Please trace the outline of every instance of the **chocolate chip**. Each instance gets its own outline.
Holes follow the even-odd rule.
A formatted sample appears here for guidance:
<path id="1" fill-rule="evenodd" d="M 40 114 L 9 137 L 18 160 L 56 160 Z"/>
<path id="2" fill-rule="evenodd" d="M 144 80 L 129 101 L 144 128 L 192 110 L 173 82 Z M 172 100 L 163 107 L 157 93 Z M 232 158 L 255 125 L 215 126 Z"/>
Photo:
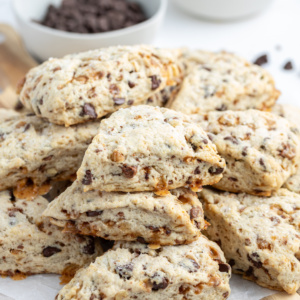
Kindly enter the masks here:
<path id="1" fill-rule="evenodd" d="M 152 90 L 156 90 L 160 85 L 161 84 L 161 80 L 155 75 L 151 75 L 153 76 L 150 76 L 152 84 L 151 88 Z"/>
<path id="2" fill-rule="evenodd" d="M 82 184 L 85 185 L 89 185 L 91 184 L 93 180 L 93 176 L 90 170 L 86 170 L 84 178 L 82 180 Z"/>
<path id="3" fill-rule="evenodd" d="M 293 65 L 291 61 L 289 61 L 285 63 L 283 67 L 284 70 L 292 70 L 293 69 Z"/>
<path id="4" fill-rule="evenodd" d="M 93 105 L 89 103 L 85 103 L 82 109 L 82 111 L 81 116 L 88 115 L 90 118 L 95 119 L 97 118 L 97 114 Z"/>
<path id="5" fill-rule="evenodd" d="M 200 212 L 201 212 L 201 208 L 199 207 L 193 207 L 190 211 L 190 218 L 193 219 L 198 217 Z"/>
<path id="6" fill-rule="evenodd" d="M 50 155 L 44 158 L 43 157 L 43 161 L 50 161 L 53 157 L 53 155 Z"/>
<path id="7" fill-rule="evenodd" d="M 137 242 L 144 244 L 148 244 L 147 243 L 143 237 L 137 237 Z"/>
<path id="8" fill-rule="evenodd" d="M 242 151 L 242 155 L 245 156 L 247 156 L 247 153 L 248 147 L 244 147 Z"/>
<path id="9" fill-rule="evenodd" d="M 224 140 L 228 140 L 232 142 L 232 143 L 237 145 L 238 143 L 239 145 L 239 141 L 234 137 L 232 136 L 231 136 L 224 137 Z"/>
<path id="10" fill-rule="evenodd" d="M 268 58 L 267 54 L 266 54 L 259 56 L 253 63 L 260 66 L 265 64 L 268 63 Z"/>
<path id="11" fill-rule="evenodd" d="M 231 267 L 235 265 L 235 260 L 231 259 L 229 260 L 229 264 Z"/>
<path id="12" fill-rule="evenodd" d="M 19 99 L 18 101 L 14 108 L 16 111 L 19 111 L 24 108 L 24 107 L 21 101 Z"/>
<path id="13" fill-rule="evenodd" d="M 194 174 L 196 175 L 201 174 L 201 172 L 199 167 L 200 166 L 196 167 L 195 171 L 194 169 Z"/>
<path id="14" fill-rule="evenodd" d="M 224 272 L 229 273 L 230 271 L 230 266 L 228 264 L 224 263 L 219 263 L 219 270 L 220 272 Z"/>
<path id="15" fill-rule="evenodd" d="M 155 226 L 146 226 L 147 228 L 154 232 L 159 232 L 160 230 L 160 228 Z"/>
<path id="16" fill-rule="evenodd" d="M 130 100 L 126 103 L 129 105 L 132 105 L 134 102 L 134 100 Z"/>
<path id="17" fill-rule="evenodd" d="M 122 168 L 122 172 L 124 176 L 125 177 L 129 179 L 133 178 L 136 175 L 137 171 L 137 167 L 135 166 L 129 166 L 126 164 L 125 164 L 120 168 Z"/>
<path id="18" fill-rule="evenodd" d="M 165 277 L 163 277 L 157 273 L 153 273 L 155 274 L 151 277 L 152 289 L 152 291 L 158 291 L 159 289 L 163 289 L 167 288 L 168 284 L 169 284 L 169 280 Z"/>
<path id="19" fill-rule="evenodd" d="M 135 83 L 134 83 L 130 81 L 128 81 L 128 85 L 130 88 L 134 88 L 135 87 Z"/>
<path id="20" fill-rule="evenodd" d="M 211 175 L 217 175 L 221 174 L 224 170 L 224 168 L 216 167 L 210 167 L 209 170 L 208 170 Z"/>
<path id="21" fill-rule="evenodd" d="M 39 104 L 42 105 L 43 105 L 43 97 L 39 100 Z"/>
<path id="22" fill-rule="evenodd" d="M 86 214 L 88 217 L 93 217 L 101 215 L 103 212 L 102 210 L 99 210 L 95 211 L 87 211 Z"/>
<path id="23" fill-rule="evenodd" d="M 44 257 L 50 257 L 55 254 L 61 252 L 62 250 L 56 247 L 53 247 L 49 246 L 45 248 L 44 248 L 42 252 Z"/>
<path id="24" fill-rule="evenodd" d="M 133 267 L 133 263 L 128 263 L 130 264 L 120 265 L 115 267 L 115 269 L 116 273 L 120 276 L 120 278 L 127 280 L 129 280 L 132 276 Z"/>
<path id="25" fill-rule="evenodd" d="M 229 177 L 228 180 L 235 182 L 239 181 L 238 180 L 238 179 L 233 177 Z"/>
<path id="26" fill-rule="evenodd" d="M 30 128 L 31 124 L 27 123 L 29 124 L 25 124 L 27 125 L 24 127 L 24 132 L 25 132 Z"/>
<path id="27" fill-rule="evenodd" d="M 225 104 L 221 104 L 223 105 L 216 107 L 216 110 L 219 111 L 223 111 L 227 110 L 227 106 Z"/>
<path id="28" fill-rule="evenodd" d="M 262 263 L 259 259 L 259 255 L 255 252 L 251 254 L 251 258 L 249 254 L 247 254 L 247 258 L 256 268 L 260 268 L 262 267 Z"/>
<path id="29" fill-rule="evenodd" d="M 113 100 L 116 106 L 117 105 L 121 105 L 125 103 L 125 98 L 115 98 L 114 96 Z"/>
<path id="30" fill-rule="evenodd" d="M 229 292 L 226 292 L 222 294 L 223 298 L 227 299 L 229 295 Z"/>
<path id="31" fill-rule="evenodd" d="M 88 242 L 83 248 L 83 252 L 84 254 L 93 255 L 95 252 L 95 242 L 93 238 L 90 238 Z"/>

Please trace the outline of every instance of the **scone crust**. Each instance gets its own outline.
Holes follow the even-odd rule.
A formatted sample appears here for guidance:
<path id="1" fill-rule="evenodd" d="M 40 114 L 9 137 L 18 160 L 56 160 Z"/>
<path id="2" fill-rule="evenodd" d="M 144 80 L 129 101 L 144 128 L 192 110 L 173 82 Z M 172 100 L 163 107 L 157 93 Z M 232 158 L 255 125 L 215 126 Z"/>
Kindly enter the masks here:
<path id="1" fill-rule="evenodd" d="M 225 260 L 222 252 L 216 244 L 201 236 L 198 240 L 189 245 L 173 246 L 166 246 L 155 250 L 146 245 L 137 243 L 117 243 L 112 250 L 107 252 L 87 268 L 78 272 L 73 280 L 63 288 L 57 296 L 57 300 L 66 300 L 70 299 L 87 300 L 95 298 L 110 299 L 139 299 L 143 300 L 182 299 L 216 299 L 214 300 L 225 299 L 230 295 L 229 280 L 231 271 Z"/>
<path id="2" fill-rule="evenodd" d="M 222 180 L 213 186 L 219 189 L 232 192 L 244 192 L 255 195 L 268 196 L 274 191 L 278 190 L 290 176 L 296 172 L 300 151 L 300 144 L 298 136 L 294 132 L 294 126 L 284 119 L 267 112 L 263 112 L 255 110 L 249 110 L 245 111 L 236 111 L 212 112 L 205 114 L 194 115 L 193 120 L 198 123 L 207 131 L 210 138 L 216 145 L 218 152 L 226 161 L 226 168 Z"/>
<path id="3" fill-rule="evenodd" d="M 182 73 L 176 61 L 180 52 L 176 50 L 162 50 L 147 46 L 137 45 L 139 46 L 124 46 L 110 47 L 66 56 L 60 59 L 50 59 L 39 66 L 30 70 L 24 80 L 23 86 L 20 91 L 20 99 L 25 106 L 34 111 L 36 115 L 47 119 L 53 123 L 68 126 L 84 122 L 91 119 L 100 118 L 121 108 L 144 103 L 154 95 L 166 87 L 175 85 L 181 81 Z"/>
<path id="4" fill-rule="evenodd" d="M 300 220 L 300 196 L 285 189 L 281 189 L 269 198 L 255 196 L 244 194 L 233 194 L 204 189 L 200 194 L 207 219 L 210 224 L 205 234 L 211 239 L 219 243 L 234 272 L 244 275 L 244 278 L 251 280 L 262 286 L 272 289 L 279 290 L 283 290 L 291 294 L 296 292 L 300 286 L 300 234 L 299 230 Z"/>
<path id="5" fill-rule="evenodd" d="M 161 191 L 189 186 L 195 191 L 199 190 L 201 186 L 216 183 L 221 179 L 225 164 L 223 159 L 217 154 L 215 145 L 210 141 L 202 128 L 189 120 L 189 117 L 177 112 L 164 108 L 140 105 L 115 112 L 107 119 L 102 121 L 99 128 L 99 132 L 86 152 L 81 166 L 77 173 L 79 179 L 85 186 L 84 191 L 96 189 L 103 191 Z"/>

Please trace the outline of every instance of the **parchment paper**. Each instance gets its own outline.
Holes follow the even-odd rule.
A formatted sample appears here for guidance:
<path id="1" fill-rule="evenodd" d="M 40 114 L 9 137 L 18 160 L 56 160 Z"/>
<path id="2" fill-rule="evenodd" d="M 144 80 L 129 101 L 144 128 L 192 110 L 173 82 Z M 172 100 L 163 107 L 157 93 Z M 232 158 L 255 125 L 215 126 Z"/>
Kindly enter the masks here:
<path id="1" fill-rule="evenodd" d="M 33 276 L 30 276 L 24 280 L 19 281 L 15 281 L 9 278 L 0 278 L 0 300 L 53 300 L 58 292 L 63 287 L 59 283 L 59 276 L 55 275 L 37 275 Z M 244 280 L 239 275 L 233 275 L 230 281 L 231 291 L 231 295 L 228 300 L 257 300 L 269 295 L 277 293 L 273 291 L 260 287 L 254 283 Z"/>

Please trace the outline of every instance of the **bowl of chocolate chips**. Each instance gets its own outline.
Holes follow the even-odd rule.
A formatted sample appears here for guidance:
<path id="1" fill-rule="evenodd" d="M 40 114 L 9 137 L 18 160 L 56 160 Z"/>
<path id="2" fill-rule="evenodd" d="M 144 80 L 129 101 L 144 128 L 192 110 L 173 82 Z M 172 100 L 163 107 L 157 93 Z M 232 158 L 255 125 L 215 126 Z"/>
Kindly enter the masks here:
<path id="1" fill-rule="evenodd" d="M 54 0 L 13 0 L 12 5 L 19 27 L 21 35 L 28 50 L 37 60 L 44 61 L 51 57 L 61 57 L 69 53 L 79 52 L 89 50 L 116 45 L 148 44 L 152 42 L 162 22 L 167 6 L 167 0 Z"/>

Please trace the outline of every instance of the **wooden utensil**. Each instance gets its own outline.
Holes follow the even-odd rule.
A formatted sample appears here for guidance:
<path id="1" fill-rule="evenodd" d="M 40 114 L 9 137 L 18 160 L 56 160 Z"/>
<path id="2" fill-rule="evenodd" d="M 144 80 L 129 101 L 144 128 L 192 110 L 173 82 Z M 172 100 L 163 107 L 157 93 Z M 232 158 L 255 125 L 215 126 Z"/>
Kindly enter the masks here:
<path id="1" fill-rule="evenodd" d="M 37 65 L 37 63 L 28 53 L 24 46 L 20 36 L 12 27 L 6 24 L 0 24 L 0 32 L 4 37 L 4 42 L 0 43 L 0 107 L 9 108 L 14 108 L 17 102 L 17 96 L 15 91 L 17 84 L 25 75 L 29 69 Z"/>

